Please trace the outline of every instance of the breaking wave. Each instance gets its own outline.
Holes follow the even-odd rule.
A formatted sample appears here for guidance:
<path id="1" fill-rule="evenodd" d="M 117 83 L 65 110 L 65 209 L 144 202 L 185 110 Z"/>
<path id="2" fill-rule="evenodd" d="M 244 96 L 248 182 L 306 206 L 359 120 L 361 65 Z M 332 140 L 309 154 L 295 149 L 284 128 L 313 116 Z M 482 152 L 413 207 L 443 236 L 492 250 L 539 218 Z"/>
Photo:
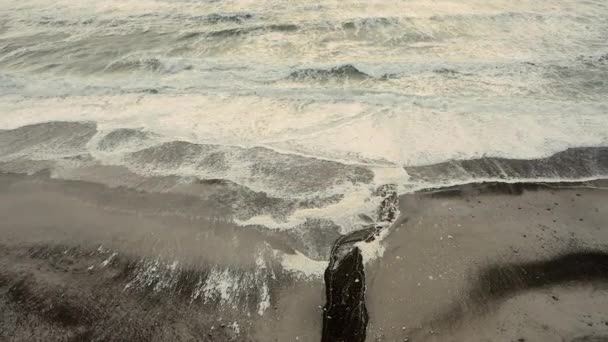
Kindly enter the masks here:
<path id="1" fill-rule="evenodd" d="M 225 192 L 222 203 L 232 202 L 241 209 L 231 209 L 242 224 L 304 227 L 310 219 L 336 223 L 336 217 L 356 216 L 375 206 L 373 192 L 381 184 L 396 183 L 402 191 L 472 181 L 495 180 L 604 178 L 608 137 L 606 114 L 607 77 L 606 6 L 594 0 L 568 8 L 532 1 L 483 3 L 470 0 L 430 5 L 424 1 L 351 3 L 327 1 L 311 4 L 283 4 L 271 1 L 253 7 L 247 2 L 187 1 L 110 2 L 101 7 L 94 1 L 27 1 L 0 3 L 0 129 L 0 170 L 33 173 L 49 168 L 54 177 L 87 177 L 127 186 L 158 183 L 148 189 L 178 189 L 219 187 Z M 253 210 L 246 206 L 246 200 L 263 203 Z"/>
<path id="2" fill-rule="evenodd" d="M 304 80 L 309 79 L 321 81 L 328 81 L 333 79 L 338 80 L 364 80 L 372 78 L 371 76 L 361 71 L 349 63 L 341 66 L 334 67 L 327 69 L 303 69 L 292 72 L 289 76 L 290 79 L 297 80 Z"/>
<path id="3" fill-rule="evenodd" d="M 121 72 L 146 71 L 160 73 L 175 73 L 187 70 L 192 70 L 194 66 L 184 63 L 172 63 L 164 62 L 157 58 L 137 57 L 130 57 L 132 56 L 112 62 L 105 67 L 104 72 Z"/>
<path id="4" fill-rule="evenodd" d="M 487 157 L 469 160 L 456 160 L 427 166 L 405 167 L 411 181 L 425 183 L 435 186 L 452 182 L 469 182 L 479 180 L 557 180 L 572 180 L 608 177 L 608 147 L 587 147 L 585 148 L 571 148 L 546 158 L 526 160 L 520 159 L 497 158 Z"/>
<path id="5" fill-rule="evenodd" d="M 98 130 L 97 125 L 89 122 L 49 122 L 0 131 L 0 170 L 6 172 L 19 172 L 32 173 L 47 169 L 57 176 L 66 178 L 77 177 L 78 172 L 68 171 L 84 168 L 111 166 L 123 167 L 139 175 L 144 179 L 127 176 L 122 184 L 136 188 L 148 183 L 148 189 L 160 189 L 152 180 L 158 176 L 157 182 L 175 188 L 185 181 L 199 183 L 192 191 L 199 186 L 207 192 L 216 187 L 222 188 L 217 200 L 230 206 L 235 219 L 242 225 L 261 225 L 272 228 L 299 227 L 302 234 L 308 234 L 313 219 L 318 221 L 311 226 L 337 224 L 342 227 L 368 223 L 363 218 L 377 207 L 374 191 L 377 184 L 386 182 L 381 174 L 370 165 L 354 165 L 279 152 L 263 147 L 243 147 L 173 141 L 166 137 L 141 129 L 122 128 L 105 131 Z M 608 147 L 603 147 L 569 148 L 546 158 L 528 160 L 486 157 L 472 160 L 457 160 L 424 166 L 404 166 L 405 175 L 393 179 L 403 191 L 407 191 L 480 181 L 569 181 L 608 177 Z M 161 177 L 177 177 L 172 180 Z M 111 178 L 105 181 L 117 181 Z"/>

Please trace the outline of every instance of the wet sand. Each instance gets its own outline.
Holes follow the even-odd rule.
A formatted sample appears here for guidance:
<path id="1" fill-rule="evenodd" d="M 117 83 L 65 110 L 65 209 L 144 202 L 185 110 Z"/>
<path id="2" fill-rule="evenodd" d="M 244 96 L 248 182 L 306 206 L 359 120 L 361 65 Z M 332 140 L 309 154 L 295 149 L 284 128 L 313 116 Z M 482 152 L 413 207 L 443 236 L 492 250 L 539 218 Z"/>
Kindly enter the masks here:
<path id="1" fill-rule="evenodd" d="M 367 301 L 370 317 L 368 341 L 517 341 L 608 341 L 608 256 L 603 253 L 608 252 L 608 190 L 588 188 L 580 185 L 555 184 L 548 186 L 517 185 L 474 185 L 458 187 L 451 190 L 402 196 L 400 210 L 406 222 L 394 227 L 386 242 L 386 250 L 382 258 L 367 267 L 368 286 Z"/>
<path id="2" fill-rule="evenodd" d="M 320 341 L 325 290 L 322 278 L 305 278 L 282 268 L 278 255 L 298 249 L 292 238 L 284 233 L 237 226 L 210 208 L 207 200 L 183 193 L 156 193 L 102 185 L 90 182 L 54 180 L 44 175 L 27 176 L 3 173 L 0 178 L 0 281 L 0 341 Z M 365 296 L 369 318 L 366 341 L 601 341 L 608 336 L 608 273 L 605 254 L 608 244 L 608 190 L 556 183 L 552 187 L 468 185 L 434 193 L 429 192 L 400 196 L 400 217 L 384 239 L 384 256 L 364 266 L 367 290 Z M 336 241 L 329 234 L 324 241 L 316 240 L 320 250 Z"/>
<path id="3" fill-rule="evenodd" d="M 17 341 L 191 341 L 284 341 L 300 336 L 304 340 L 320 340 L 323 288 L 321 278 L 300 280 L 300 276 L 283 270 L 277 253 L 292 253 L 290 237 L 237 226 L 207 208 L 206 200 L 185 194 L 143 192 L 120 187 L 114 188 L 89 182 L 54 180 L 42 175 L 28 176 L 2 173 L 0 180 L 0 305 L 4 308 L 0 320 L 0 340 Z"/>

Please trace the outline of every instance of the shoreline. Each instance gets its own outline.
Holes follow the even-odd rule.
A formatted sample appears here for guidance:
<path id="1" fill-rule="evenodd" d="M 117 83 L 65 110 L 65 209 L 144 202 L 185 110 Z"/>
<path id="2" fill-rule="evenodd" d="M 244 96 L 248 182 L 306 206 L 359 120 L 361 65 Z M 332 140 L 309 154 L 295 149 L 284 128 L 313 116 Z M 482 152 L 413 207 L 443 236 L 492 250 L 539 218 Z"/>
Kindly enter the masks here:
<path id="1" fill-rule="evenodd" d="M 608 176 L 606 177 L 594 177 L 582 180 L 542 180 L 538 181 L 532 180 L 508 180 L 498 181 L 496 180 L 467 182 L 460 184 L 425 188 L 409 193 L 402 195 L 424 194 L 443 193 L 448 193 L 452 191 L 465 192 L 468 190 L 490 193 L 494 192 L 499 193 L 510 194 L 514 191 L 516 193 L 527 190 L 531 190 L 542 189 L 547 190 L 554 189 L 579 188 L 608 189 Z"/>

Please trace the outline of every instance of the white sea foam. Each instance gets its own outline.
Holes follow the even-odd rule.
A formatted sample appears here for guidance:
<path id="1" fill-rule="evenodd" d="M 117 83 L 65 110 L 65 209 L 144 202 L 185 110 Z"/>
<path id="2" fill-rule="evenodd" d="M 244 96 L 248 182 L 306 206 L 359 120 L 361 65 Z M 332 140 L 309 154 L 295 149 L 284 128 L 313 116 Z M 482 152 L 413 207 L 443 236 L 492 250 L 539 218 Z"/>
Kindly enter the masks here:
<path id="1" fill-rule="evenodd" d="M 345 192 L 345 198 L 337 203 L 318 208 L 302 209 L 297 210 L 284 220 L 278 220 L 268 215 L 262 215 L 254 216 L 246 220 L 235 220 L 236 223 L 243 226 L 254 225 L 260 225 L 268 228 L 280 230 L 294 228 L 306 222 L 307 219 L 330 219 L 341 227 L 341 233 L 345 234 L 357 229 L 361 223 L 358 214 L 365 214 L 372 217 L 379 204 L 381 199 L 372 196 L 373 188 L 371 187 L 362 186 L 351 192 Z"/>
<path id="2" fill-rule="evenodd" d="M 107 267 L 114 259 L 118 254 L 115 252 L 108 257 L 108 258 L 102 262 L 102 266 L 105 267 Z"/>
<path id="3" fill-rule="evenodd" d="M 371 215 L 376 205 L 370 195 L 379 184 L 397 183 L 401 192 L 422 188 L 468 182 L 466 180 L 448 180 L 440 184 L 412 184 L 407 174 L 400 165 L 424 165 L 457 158 L 468 159 L 489 156 L 513 158 L 535 158 L 544 157 L 569 147 L 604 145 L 608 143 L 608 118 L 601 114 L 607 107 L 604 103 L 588 102 L 520 101 L 518 105 L 496 102 L 465 103 L 461 100 L 453 102 L 452 109 L 443 112 L 417 106 L 396 108 L 370 116 L 349 113 L 349 106 L 316 104 L 317 118 L 307 123 L 305 116 L 311 113 L 299 109 L 292 112 L 284 110 L 263 122 L 281 121 L 280 116 L 294 116 L 299 123 L 283 124 L 278 127 L 246 130 L 246 120 L 239 120 L 237 111 L 254 106 L 255 98 L 241 99 L 238 105 L 222 107 L 231 100 L 197 95 L 148 98 L 137 103 L 137 96 L 131 95 L 57 99 L 22 99 L 7 96 L 0 109 L 5 114 L 0 122 L 0 128 L 8 129 L 42 121 L 96 121 L 101 131 L 87 146 L 89 150 L 49 149 L 36 148 L 28 157 L 39 160 L 56 159 L 89 151 L 102 164 L 127 166 L 133 171 L 146 175 L 180 175 L 185 177 L 224 178 L 258 191 L 281 197 L 320 197 L 342 194 L 345 199 L 322 208 L 300 209 L 281 221 L 265 214 L 236 222 L 242 225 L 260 225 L 277 229 L 296 227 L 310 218 L 328 218 L 339 224 L 345 233 L 359 226 L 358 213 Z M 162 168 L 141 165 L 124 157 L 130 153 L 171 140 L 181 140 L 196 143 L 209 143 L 225 145 L 229 148 L 249 148 L 260 146 L 317 158 L 363 165 L 372 169 L 375 175 L 373 184 L 337 184 L 318 192 L 296 191 L 278 184 L 271 175 L 263 179 L 252 174 L 247 160 L 230 158 L 230 169 L 217 171 L 192 167 L 199 161 L 193 160 Z M 149 140 L 129 142 L 112 151 L 100 151 L 96 144 L 106 133 L 119 128 L 142 129 L 153 134 Z M 343 108 L 344 121 L 334 127 L 335 122 L 323 124 L 322 111 Z M 295 103 L 285 107 L 262 99 L 270 113 L 276 108 L 296 108 Z M 441 108 L 438 103 L 432 101 L 426 105 L 430 108 Z M 295 137 L 277 143 L 276 136 Z M 271 144 L 264 143 L 265 137 L 275 136 Z M 230 134 L 232 128 L 244 134 Z M 77 163 L 62 161 L 65 166 Z M 241 122 L 231 128 L 232 121 Z M 177 101 L 179 106 L 167 106 Z M 97 102 L 100 106 L 88 106 Z"/>
<path id="4" fill-rule="evenodd" d="M 382 242 L 390 232 L 389 226 L 380 231 L 373 241 L 369 242 L 364 241 L 360 241 L 354 244 L 360 251 L 364 265 L 372 261 L 382 257 L 385 251 L 385 247 Z"/>
<path id="5" fill-rule="evenodd" d="M 284 269 L 291 272 L 299 277 L 313 279 L 322 277 L 328 265 L 328 261 L 319 261 L 311 259 L 296 250 L 295 254 L 291 254 L 275 251 L 275 255 L 278 255 L 281 259 L 281 264 Z"/>
<path id="6" fill-rule="evenodd" d="M 401 105 L 383 113 L 361 115 L 373 107 L 361 105 L 319 103 L 308 109 L 298 108 L 302 101 L 285 101 L 277 102 L 262 98 L 219 98 L 211 96 L 192 95 L 147 97 L 142 99 L 135 95 L 91 96 L 70 99 L 25 99 L 18 97 L 5 97 L 0 109 L 4 113 L 0 128 L 9 129 L 40 122 L 55 121 L 95 121 L 103 131 L 119 128 L 141 128 L 158 134 L 164 141 L 173 140 L 244 147 L 263 146 L 271 148 L 275 146 L 286 152 L 293 151 L 325 159 L 368 164 L 372 161 L 382 161 L 389 165 L 424 165 L 451 159 L 469 159 L 482 156 L 491 156 L 517 158 L 535 158 L 544 157 L 569 147 L 582 146 L 596 146 L 608 143 L 608 119 L 603 114 L 608 108 L 608 102 L 584 102 L 521 100 L 517 103 L 497 99 L 491 102 L 487 101 L 452 99 L 437 100 L 410 106 Z M 257 108 L 254 113 L 248 108 Z"/>

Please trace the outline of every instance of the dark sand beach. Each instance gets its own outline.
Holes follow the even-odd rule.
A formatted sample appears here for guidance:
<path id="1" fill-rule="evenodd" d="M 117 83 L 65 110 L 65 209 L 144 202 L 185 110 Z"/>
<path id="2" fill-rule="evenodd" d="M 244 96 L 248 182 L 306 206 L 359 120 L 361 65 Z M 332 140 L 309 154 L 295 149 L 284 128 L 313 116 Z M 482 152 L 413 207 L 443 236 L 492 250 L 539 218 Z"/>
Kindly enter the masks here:
<path id="1" fill-rule="evenodd" d="M 282 268 L 276 250 L 294 254 L 289 238 L 280 232 L 263 234 L 249 227 L 238 227 L 223 219 L 191 214 L 203 203 L 200 198 L 180 194 L 145 192 L 81 181 L 54 180 L 43 174 L 31 176 L 2 173 L 0 180 L 1 251 L 0 256 L 0 299 L 3 309 L 0 318 L 0 338 L 9 341 L 320 341 L 325 291 L 322 277 L 303 277 Z M 607 242 L 608 202 L 603 182 L 584 183 L 522 184 L 473 184 L 400 196 L 400 215 L 381 242 L 384 253 L 364 266 L 366 291 L 364 297 L 368 312 L 367 341 L 600 341 L 608 337 L 608 269 Z M 333 238 L 322 244 L 331 246 Z"/>
<path id="2" fill-rule="evenodd" d="M 388 341 L 470 341 L 599 341 L 608 339 L 607 283 L 608 277 L 607 233 L 605 228 L 608 221 L 606 191 L 599 182 L 588 184 L 476 184 L 402 197 L 401 211 L 408 221 L 395 228 L 387 239 L 385 253 L 368 271 L 368 306 L 370 313 L 370 340 Z"/>
<path id="3" fill-rule="evenodd" d="M 0 279 L 3 312 L 0 324 L 0 339 L 12 341 L 86 341 L 93 340 L 116 341 L 215 341 L 282 340 L 300 335 L 303 340 L 317 340 L 319 335 L 323 287 L 319 279 L 311 279 L 301 283 L 278 265 L 272 251 L 286 248 L 286 239 L 281 236 L 265 236 L 250 228 L 244 229 L 216 218 L 201 215 L 200 205 L 206 205 L 203 200 L 184 195 L 151 193 L 79 181 L 52 180 L 45 176 L 29 176 L 4 173 L 1 177 L 0 212 L 2 237 Z M 303 299 L 308 305 L 299 305 Z"/>

